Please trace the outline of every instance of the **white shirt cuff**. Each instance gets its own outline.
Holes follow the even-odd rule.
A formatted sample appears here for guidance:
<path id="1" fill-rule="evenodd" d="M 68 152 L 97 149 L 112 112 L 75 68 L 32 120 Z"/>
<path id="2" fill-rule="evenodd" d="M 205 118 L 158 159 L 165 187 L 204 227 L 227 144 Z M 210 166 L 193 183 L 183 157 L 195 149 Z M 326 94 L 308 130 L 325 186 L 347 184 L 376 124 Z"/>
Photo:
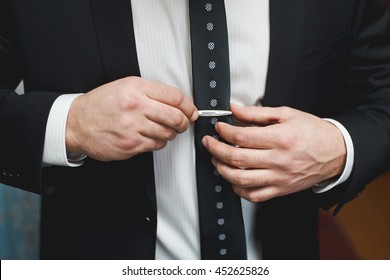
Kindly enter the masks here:
<path id="1" fill-rule="evenodd" d="M 78 154 L 76 155 L 67 155 L 65 139 L 66 137 L 66 123 L 69 109 L 73 101 L 79 94 L 65 94 L 58 97 L 53 104 L 50 111 L 46 128 L 43 156 L 43 165 L 46 166 L 50 165 L 72 167 L 77 167 L 83 164 L 83 159 L 87 156 Z"/>
<path id="2" fill-rule="evenodd" d="M 340 177 L 337 179 L 332 178 L 321 182 L 315 185 L 312 189 L 315 193 L 323 193 L 344 182 L 350 177 L 352 170 L 354 162 L 354 148 L 351 136 L 344 126 L 336 120 L 324 118 L 326 119 L 323 119 L 335 125 L 339 129 L 343 136 L 346 147 L 346 152 L 347 152 L 345 165 L 344 170 Z"/>

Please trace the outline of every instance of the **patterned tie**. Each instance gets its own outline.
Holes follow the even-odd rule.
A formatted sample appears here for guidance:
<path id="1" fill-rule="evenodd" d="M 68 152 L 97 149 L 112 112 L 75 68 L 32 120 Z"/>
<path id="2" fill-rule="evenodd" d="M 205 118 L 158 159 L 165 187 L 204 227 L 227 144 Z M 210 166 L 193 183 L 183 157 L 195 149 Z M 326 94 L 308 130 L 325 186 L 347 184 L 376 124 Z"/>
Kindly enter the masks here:
<path id="1" fill-rule="evenodd" d="M 211 162 L 211 156 L 201 143 L 203 136 L 210 135 L 222 141 L 215 131 L 214 126 L 219 120 L 232 124 L 232 119 L 230 115 L 218 116 L 212 112 L 222 113 L 230 109 L 230 75 L 228 41 L 227 27 L 224 0 L 189 0 L 191 33 L 193 88 L 195 104 L 199 110 L 207 110 L 204 115 L 199 117 L 195 125 L 196 169 L 200 225 L 201 259 L 246 259 L 246 243 L 240 198 L 233 192 L 231 185 L 218 174 Z"/>

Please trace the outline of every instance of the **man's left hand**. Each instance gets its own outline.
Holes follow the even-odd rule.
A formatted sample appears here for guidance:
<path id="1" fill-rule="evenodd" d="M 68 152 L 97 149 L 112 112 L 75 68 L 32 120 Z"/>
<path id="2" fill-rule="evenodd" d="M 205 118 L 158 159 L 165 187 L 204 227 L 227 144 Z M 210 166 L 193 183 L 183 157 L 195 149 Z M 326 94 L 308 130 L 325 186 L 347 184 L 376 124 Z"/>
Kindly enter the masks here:
<path id="1" fill-rule="evenodd" d="M 232 183 L 234 191 L 241 197 L 253 202 L 262 202 L 272 198 L 289 194 L 304 190 L 326 179 L 331 178 L 342 173 L 346 158 L 346 149 L 343 137 L 339 129 L 329 122 L 310 114 L 287 107 L 272 108 L 268 107 L 242 107 L 232 104 L 231 109 L 235 118 L 248 126 L 234 126 L 220 122 L 215 125 L 215 129 L 220 136 L 232 145 L 226 144 L 206 135 L 202 141 L 204 145 L 213 156 L 213 163 L 219 173 L 228 181 Z"/>

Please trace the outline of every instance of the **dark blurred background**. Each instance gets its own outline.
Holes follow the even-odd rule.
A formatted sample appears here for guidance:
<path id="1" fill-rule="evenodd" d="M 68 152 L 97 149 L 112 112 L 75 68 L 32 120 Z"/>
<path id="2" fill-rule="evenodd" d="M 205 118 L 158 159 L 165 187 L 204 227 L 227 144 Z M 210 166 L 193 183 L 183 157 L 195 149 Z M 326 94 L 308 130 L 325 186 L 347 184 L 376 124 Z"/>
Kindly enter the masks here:
<path id="1" fill-rule="evenodd" d="M 0 259 L 38 259 L 39 239 L 38 233 L 39 223 L 39 196 L 34 194 L 19 190 L 6 186 L 0 184 Z"/>
<path id="2" fill-rule="evenodd" d="M 334 219 L 331 216 L 332 211 L 320 211 L 320 231 L 319 231 L 322 256 L 323 259 L 367 259 L 374 260 L 381 259 L 390 260 L 390 172 L 387 172 L 375 180 L 367 186 L 365 191 L 356 199 L 346 204 L 339 214 Z"/>

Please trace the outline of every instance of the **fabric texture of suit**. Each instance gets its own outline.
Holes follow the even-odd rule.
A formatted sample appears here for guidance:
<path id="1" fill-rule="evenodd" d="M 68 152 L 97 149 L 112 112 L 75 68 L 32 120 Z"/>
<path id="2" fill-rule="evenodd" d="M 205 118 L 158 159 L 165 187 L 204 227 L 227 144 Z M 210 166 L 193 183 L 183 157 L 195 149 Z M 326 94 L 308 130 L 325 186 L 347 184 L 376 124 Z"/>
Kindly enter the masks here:
<path id="1" fill-rule="evenodd" d="M 154 259 L 157 222 L 152 153 L 144 153 L 125 161 L 104 163 L 88 158 L 80 168 L 50 167 L 42 168 L 42 157 L 47 117 L 54 101 L 60 94 L 86 92 L 98 86 L 122 77 L 140 75 L 136 52 L 130 0 L 105 1 L 101 0 L 43 0 L 38 2 L 23 0 L 0 0 L 0 127 L 2 134 L 0 138 L 0 182 L 37 193 L 42 194 L 41 257 L 51 259 Z M 390 15 L 377 0 L 298 0 L 294 1 L 272 0 L 270 4 L 271 35 L 270 58 L 265 96 L 261 104 L 267 106 L 288 106 L 320 116 L 333 118 L 345 126 L 353 139 L 355 158 L 352 174 L 346 182 L 325 194 L 315 194 L 310 190 L 274 199 L 257 206 L 257 235 L 262 241 L 263 258 L 268 259 L 318 259 L 317 220 L 319 205 L 326 209 L 338 203 L 338 209 L 361 192 L 365 185 L 390 166 Z M 27 94 L 18 97 L 13 90 L 22 78 Z"/>

